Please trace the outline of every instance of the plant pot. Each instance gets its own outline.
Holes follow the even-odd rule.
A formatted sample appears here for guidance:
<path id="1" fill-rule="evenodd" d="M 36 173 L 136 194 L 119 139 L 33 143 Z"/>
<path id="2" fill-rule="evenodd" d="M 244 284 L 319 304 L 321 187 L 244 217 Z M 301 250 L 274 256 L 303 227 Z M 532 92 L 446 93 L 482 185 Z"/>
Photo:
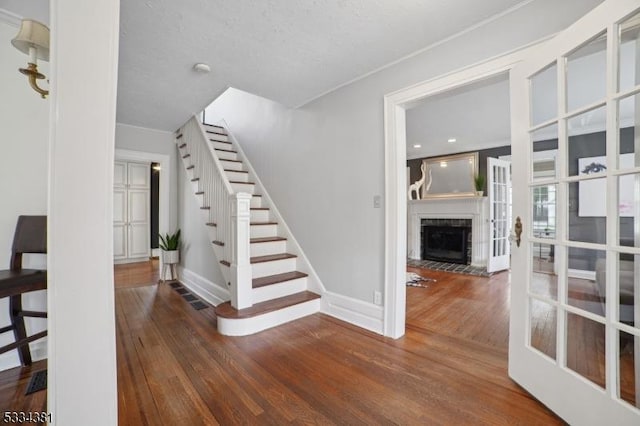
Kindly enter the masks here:
<path id="1" fill-rule="evenodd" d="M 481 197 L 483 196 L 484 192 L 485 191 L 477 191 L 475 192 L 476 196 Z"/>
<path id="2" fill-rule="evenodd" d="M 161 252 L 162 256 L 162 263 L 165 264 L 175 264 L 179 263 L 179 250 L 165 251 L 164 250 Z"/>

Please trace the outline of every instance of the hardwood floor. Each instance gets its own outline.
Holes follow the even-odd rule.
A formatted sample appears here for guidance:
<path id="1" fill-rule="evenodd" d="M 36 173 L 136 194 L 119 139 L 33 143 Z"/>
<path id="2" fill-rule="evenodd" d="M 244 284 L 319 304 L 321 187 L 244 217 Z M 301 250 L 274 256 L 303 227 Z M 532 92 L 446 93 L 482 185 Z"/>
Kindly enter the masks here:
<path id="1" fill-rule="evenodd" d="M 483 278 L 436 272 L 427 274 L 439 280 L 425 288 L 408 288 L 407 333 L 403 338 L 396 340 L 381 337 L 322 314 L 318 314 L 248 337 L 225 337 L 216 333 L 214 309 L 195 310 L 166 284 L 140 285 L 133 270 L 122 274 L 116 269 L 116 302 L 119 425 L 184 425 L 308 423 L 331 424 L 562 424 L 561 420 L 529 395 L 507 377 L 508 289 L 505 275 Z M 148 274 L 147 283 L 158 281 L 151 266 L 139 265 Z M 6 372 L 1 372 L 0 383 L 10 382 Z"/>

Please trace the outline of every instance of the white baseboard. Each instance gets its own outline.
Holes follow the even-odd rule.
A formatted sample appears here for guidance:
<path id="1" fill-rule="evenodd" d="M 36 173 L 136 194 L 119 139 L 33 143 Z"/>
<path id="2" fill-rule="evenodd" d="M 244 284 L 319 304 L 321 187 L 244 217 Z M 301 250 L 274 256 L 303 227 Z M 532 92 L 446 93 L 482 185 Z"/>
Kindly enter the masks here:
<path id="1" fill-rule="evenodd" d="M 383 308 L 377 305 L 330 292 L 326 292 L 322 295 L 321 312 L 339 319 L 357 326 L 382 335 L 383 333 Z"/>
<path id="2" fill-rule="evenodd" d="M 126 264 L 135 263 L 146 262 L 150 261 L 148 256 L 146 257 L 135 258 L 125 259 L 114 259 L 114 264 Z"/>
<path id="3" fill-rule="evenodd" d="M 201 298 L 210 304 L 216 306 L 230 299 L 230 292 L 225 288 L 212 282 L 201 276 L 181 266 L 178 266 L 179 272 L 179 281 L 186 287 Z"/>
<path id="4" fill-rule="evenodd" d="M 595 281 L 596 277 L 596 272 L 594 271 L 583 270 L 573 269 L 568 269 L 567 274 L 568 272 L 568 277 L 581 279 Z"/>
<path id="5" fill-rule="evenodd" d="M 17 350 L 13 350 L 0 355 L 0 371 L 6 370 L 21 366 Z M 47 336 L 30 344 L 31 355 L 33 361 L 39 361 L 47 358 Z"/>

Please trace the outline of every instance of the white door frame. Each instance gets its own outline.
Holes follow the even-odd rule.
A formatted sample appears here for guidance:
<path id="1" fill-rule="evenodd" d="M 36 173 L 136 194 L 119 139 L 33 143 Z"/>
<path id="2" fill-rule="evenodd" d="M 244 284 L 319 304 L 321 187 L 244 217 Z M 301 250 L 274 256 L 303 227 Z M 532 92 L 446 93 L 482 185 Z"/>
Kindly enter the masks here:
<path id="1" fill-rule="evenodd" d="M 123 149 L 115 149 L 115 161 L 121 161 L 152 162 L 160 164 L 161 170 L 160 174 L 159 191 L 159 234 L 165 234 L 171 232 L 169 228 L 170 202 L 170 155 Z"/>
<path id="2" fill-rule="evenodd" d="M 405 109 L 423 99 L 443 92 L 510 71 L 514 66 L 533 51 L 538 44 L 547 40 L 546 38 L 521 49 L 435 78 L 385 95 L 384 100 L 385 146 L 385 236 L 384 317 L 384 335 L 394 338 L 400 338 L 405 332 L 406 294 L 407 202 L 406 187 L 406 134 Z"/>

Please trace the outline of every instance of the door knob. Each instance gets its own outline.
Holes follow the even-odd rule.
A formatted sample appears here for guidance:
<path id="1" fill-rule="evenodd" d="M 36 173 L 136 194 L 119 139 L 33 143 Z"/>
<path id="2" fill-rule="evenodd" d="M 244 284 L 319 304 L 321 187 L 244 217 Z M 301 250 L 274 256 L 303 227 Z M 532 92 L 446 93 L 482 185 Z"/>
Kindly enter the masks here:
<path id="1" fill-rule="evenodd" d="M 514 229 L 516 236 L 516 244 L 518 248 L 520 245 L 521 240 L 521 236 L 523 229 L 523 225 L 521 221 L 521 219 L 518 215 L 515 222 Z"/>

